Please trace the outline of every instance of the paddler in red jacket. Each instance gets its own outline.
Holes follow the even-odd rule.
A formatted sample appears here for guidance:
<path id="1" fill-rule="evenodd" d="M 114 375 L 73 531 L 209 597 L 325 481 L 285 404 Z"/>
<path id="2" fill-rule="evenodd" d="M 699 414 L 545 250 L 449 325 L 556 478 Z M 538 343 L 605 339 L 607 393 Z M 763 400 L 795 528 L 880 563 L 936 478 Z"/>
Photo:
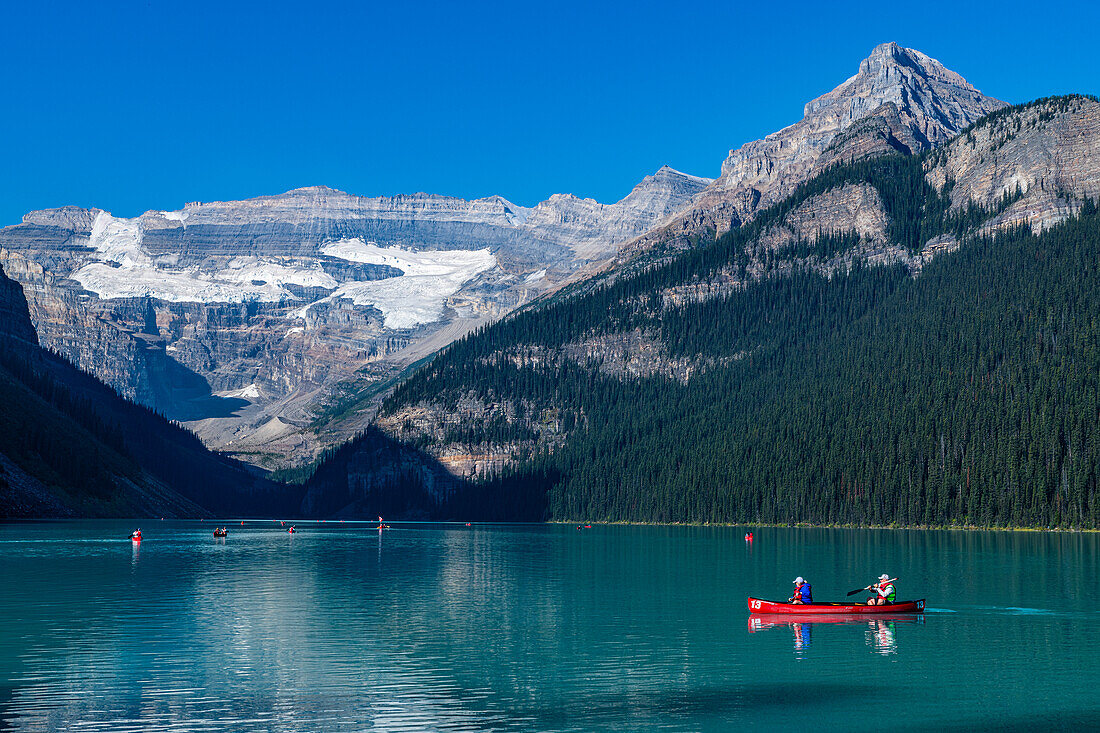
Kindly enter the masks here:
<path id="1" fill-rule="evenodd" d="M 793 604 L 812 604 L 812 590 L 811 585 L 800 576 L 793 581 L 795 588 L 795 592 L 789 602 Z"/>

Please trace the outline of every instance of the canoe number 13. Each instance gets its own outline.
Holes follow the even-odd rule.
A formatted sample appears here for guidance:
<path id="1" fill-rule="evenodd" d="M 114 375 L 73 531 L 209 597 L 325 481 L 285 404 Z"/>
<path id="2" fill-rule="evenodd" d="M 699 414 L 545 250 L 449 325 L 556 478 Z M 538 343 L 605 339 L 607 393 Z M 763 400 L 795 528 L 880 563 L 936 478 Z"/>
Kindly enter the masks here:
<path id="1" fill-rule="evenodd" d="M 760 609 L 762 604 L 761 605 L 761 601 L 757 600 L 754 600 L 750 602 L 750 607 L 753 609 Z"/>

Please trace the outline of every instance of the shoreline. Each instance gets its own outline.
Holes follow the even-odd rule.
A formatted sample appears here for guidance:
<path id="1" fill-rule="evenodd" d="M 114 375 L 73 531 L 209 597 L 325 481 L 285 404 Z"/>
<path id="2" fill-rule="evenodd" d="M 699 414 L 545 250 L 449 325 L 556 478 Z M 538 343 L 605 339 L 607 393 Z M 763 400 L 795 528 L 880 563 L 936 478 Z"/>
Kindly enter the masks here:
<path id="1" fill-rule="evenodd" d="M 1088 534 L 1100 532 L 1100 528 L 1087 528 L 1007 526 L 957 525 L 863 525 L 857 524 L 769 523 L 753 522 L 737 523 L 715 522 L 663 522 L 576 520 L 572 521 L 560 520 L 549 520 L 545 522 L 535 522 L 531 524 L 543 524 L 617 526 L 688 527 L 720 527 L 767 528 L 842 529 L 855 529 L 901 531 L 915 530 L 928 531 L 968 531 L 1058 533 L 1067 533 Z"/>
<path id="2" fill-rule="evenodd" d="M 386 521 L 401 524 L 447 524 L 464 525 L 468 522 L 474 525 L 549 525 L 572 526 L 584 525 L 603 526 L 672 527 L 748 528 L 852 529 L 897 531 L 1026 532 L 1035 533 L 1100 534 L 1100 528 L 957 525 L 879 525 L 740 522 L 670 522 L 575 520 L 520 521 L 464 519 L 431 520 L 415 519 L 395 519 Z M 264 523 L 278 521 L 323 524 L 376 524 L 376 519 L 318 518 L 225 517 L 174 517 L 170 518 L 150 517 L 0 517 L 0 524 L 19 523 L 41 523 L 83 521 L 114 522 L 124 521 L 139 522 L 181 521 L 188 522 L 235 522 Z"/>

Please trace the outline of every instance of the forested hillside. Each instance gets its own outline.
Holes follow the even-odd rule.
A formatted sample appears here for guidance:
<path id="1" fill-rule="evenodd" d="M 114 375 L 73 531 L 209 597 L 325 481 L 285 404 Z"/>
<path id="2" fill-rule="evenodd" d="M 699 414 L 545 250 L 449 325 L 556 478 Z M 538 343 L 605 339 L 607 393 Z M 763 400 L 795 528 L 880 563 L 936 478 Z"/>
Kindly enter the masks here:
<path id="1" fill-rule="evenodd" d="M 979 201 L 952 202 L 955 179 L 933 185 L 935 166 L 966 153 L 977 163 L 1000 149 L 1004 157 L 1064 115 L 1095 109 L 1091 100 L 1070 97 L 1019 107 L 962 134 L 951 153 L 919 157 L 896 155 L 838 165 L 802 186 L 792 196 L 720 240 L 628 277 L 511 317 L 455 344 L 393 393 L 379 422 L 391 434 L 447 462 L 450 453 L 478 456 L 476 487 L 451 500 L 445 511 L 461 516 L 499 515 L 505 505 L 515 518 L 615 520 L 1098 526 L 1100 500 L 1097 496 L 1100 338 L 1100 219 L 1091 195 L 1036 178 Z M 1037 234 L 1011 218 L 1032 201 L 1052 202 L 1074 216 Z"/>

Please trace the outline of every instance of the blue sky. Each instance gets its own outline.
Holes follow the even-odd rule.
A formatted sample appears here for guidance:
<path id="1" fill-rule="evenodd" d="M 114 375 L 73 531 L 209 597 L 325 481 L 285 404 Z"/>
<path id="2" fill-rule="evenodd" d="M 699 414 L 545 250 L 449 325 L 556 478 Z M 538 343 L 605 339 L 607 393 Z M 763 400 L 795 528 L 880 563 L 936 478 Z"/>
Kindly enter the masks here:
<path id="1" fill-rule="evenodd" d="M 798 120 L 804 103 L 847 79 L 876 44 L 890 39 L 923 51 L 960 73 L 985 93 L 1013 102 L 1069 91 L 1100 93 L 1100 63 L 1095 54 L 1100 10 L 1090 3 L 920 3 L 647 3 L 348 3 L 319 1 L 310 3 L 75 3 L 42 1 L 7 5 L 0 25 L 1 161 L 0 224 L 16 223 L 26 210 L 70 204 L 102 207 L 122 216 L 179 207 L 189 200 L 236 199 L 320 183 L 367 196 L 424 191 L 470 197 L 499 194 L 527 206 L 561 191 L 613 202 L 662 163 L 698 175 L 715 176 L 728 150 Z"/>

